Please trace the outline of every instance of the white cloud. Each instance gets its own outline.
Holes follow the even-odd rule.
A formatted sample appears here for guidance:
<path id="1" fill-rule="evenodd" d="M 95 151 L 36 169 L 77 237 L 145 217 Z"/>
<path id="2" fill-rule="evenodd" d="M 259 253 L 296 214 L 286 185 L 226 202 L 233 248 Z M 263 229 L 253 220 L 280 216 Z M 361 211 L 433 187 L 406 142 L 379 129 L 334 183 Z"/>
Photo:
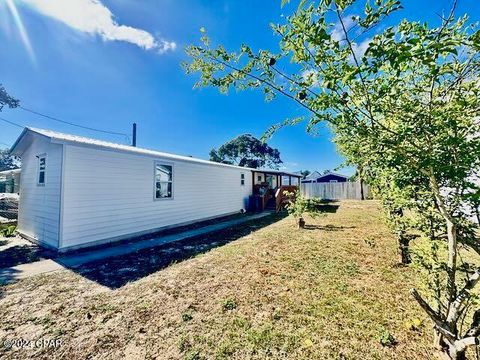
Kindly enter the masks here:
<path id="1" fill-rule="evenodd" d="M 334 25 L 331 33 L 332 39 L 339 42 L 340 41 L 344 41 L 345 39 L 345 34 L 342 25 L 340 21 L 337 21 Z M 354 15 L 350 16 L 346 16 L 342 18 L 343 25 L 344 25 L 347 32 L 354 26 L 355 22 L 353 19 Z"/>
<path id="2" fill-rule="evenodd" d="M 353 49 L 357 58 L 359 59 L 363 56 L 365 52 L 368 48 L 370 43 L 372 40 L 372 38 L 367 38 L 357 44 L 355 42 L 353 45 Z"/>
<path id="3" fill-rule="evenodd" d="M 161 53 L 176 49 L 176 43 L 162 39 L 157 39 L 150 33 L 144 30 L 124 25 L 121 25 L 116 22 L 111 11 L 98 0 L 21 0 L 26 4 L 44 15 L 48 16 L 62 22 L 72 28 L 79 31 L 92 35 L 99 35 L 104 41 L 123 41 L 131 43 L 147 50 L 154 50 Z"/>
<path id="4" fill-rule="evenodd" d="M 341 22 L 337 21 L 333 26 L 331 33 L 332 39 L 339 42 L 345 42 L 345 33 L 342 26 Z M 367 38 L 362 41 L 358 43 L 353 43 L 353 50 L 356 56 L 359 58 L 363 56 L 373 38 Z M 349 15 L 342 18 L 343 25 L 348 33 L 350 40 L 355 37 L 355 30 L 352 35 L 351 31 L 354 27 L 357 21 L 353 19 L 358 17 L 355 15 Z M 352 58 L 353 61 L 353 55 Z"/>
<path id="5" fill-rule="evenodd" d="M 310 85 L 311 86 L 315 87 L 319 85 L 318 76 L 318 71 L 311 69 L 306 69 L 308 70 L 304 70 L 301 75 L 303 79 L 303 81 Z"/>

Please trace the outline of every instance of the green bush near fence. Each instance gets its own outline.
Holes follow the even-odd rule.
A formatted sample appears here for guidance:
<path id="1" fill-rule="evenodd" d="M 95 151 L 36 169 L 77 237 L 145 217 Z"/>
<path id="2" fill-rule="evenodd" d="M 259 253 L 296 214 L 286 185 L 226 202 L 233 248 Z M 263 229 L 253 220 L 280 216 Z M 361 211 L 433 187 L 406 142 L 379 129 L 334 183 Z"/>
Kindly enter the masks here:
<path id="1" fill-rule="evenodd" d="M 0 236 L 5 237 L 11 237 L 15 236 L 16 226 L 17 225 L 0 225 Z"/>

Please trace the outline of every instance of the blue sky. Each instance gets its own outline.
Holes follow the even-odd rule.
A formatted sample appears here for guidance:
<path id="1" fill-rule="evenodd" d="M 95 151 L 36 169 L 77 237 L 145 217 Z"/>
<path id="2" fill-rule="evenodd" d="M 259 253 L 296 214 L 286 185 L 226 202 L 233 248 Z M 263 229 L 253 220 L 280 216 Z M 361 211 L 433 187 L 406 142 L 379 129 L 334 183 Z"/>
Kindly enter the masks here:
<path id="1" fill-rule="evenodd" d="M 261 93 L 251 91 L 240 93 L 232 92 L 227 96 L 219 94 L 215 89 L 192 90 L 195 77 L 185 75 L 179 64 L 186 58 L 183 48 L 188 44 L 199 41 L 199 27 L 205 27 L 214 42 L 223 44 L 229 49 L 235 49 L 244 42 L 250 44 L 254 49 L 265 48 L 275 51 L 278 47 L 278 41 L 269 28 L 270 22 L 282 22 L 281 14 L 289 14 L 291 8 L 280 9 L 280 0 L 231 0 L 143 0 L 101 0 L 101 16 L 109 10 L 117 24 L 130 27 L 112 28 L 102 22 L 105 17 L 81 16 L 91 0 L 70 0 L 78 9 L 55 9 L 69 3 L 64 0 L 0 0 L 0 41 L 3 49 L 0 59 L 0 81 L 12 95 L 19 99 L 24 107 L 80 124 L 129 134 L 132 122 L 138 123 L 138 146 L 207 159 L 209 150 L 242 133 L 250 133 L 259 137 L 272 124 L 303 114 L 296 105 L 282 98 L 266 104 Z M 340 165 L 343 161 L 336 151 L 327 129 L 322 129 L 316 138 L 306 134 L 303 125 L 280 130 L 269 143 L 280 150 L 287 169 L 293 171 L 301 169 L 332 169 Z M 17 123 L 120 142 L 125 142 L 124 137 L 97 133 L 72 127 L 33 115 L 19 109 L 4 109 L 0 116 Z M 451 0 L 432 0 L 418 1 L 408 0 L 403 2 L 405 8 L 392 18 L 392 22 L 404 17 L 438 23 L 438 14 L 449 9 Z M 22 129 L 0 121 L 0 147 L 12 144 Z M 468 13 L 472 19 L 478 21 L 480 16 L 480 3 L 476 0 L 459 0 L 457 14 Z M 16 8 L 23 23 L 31 48 L 29 52 L 8 6 L 8 2 Z M 98 21 L 107 27 L 102 36 L 93 34 L 91 21 Z M 65 18 L 59 20 L 52 13 Z M 344 169 L 349 175 L 353 169 Z"/>

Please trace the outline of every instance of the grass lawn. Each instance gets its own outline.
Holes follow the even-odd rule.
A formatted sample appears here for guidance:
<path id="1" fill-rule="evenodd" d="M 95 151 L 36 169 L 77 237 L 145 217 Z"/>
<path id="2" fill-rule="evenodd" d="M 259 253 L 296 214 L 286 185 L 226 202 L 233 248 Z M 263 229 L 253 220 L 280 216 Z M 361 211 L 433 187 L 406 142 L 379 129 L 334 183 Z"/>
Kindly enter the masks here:
<path id="1" fill-rule="evenodd" d="M 155 267 L 161 249 L 138 255 L 139 263 L 145 271 L 131 281 L 112 286 L 84 270 L 75 272 L 68 270 L 27 279 L 11 285 L 0 287 L 0 358 L 10 359 L 29 358 L 173 359 L 431 359 L 431 324 L 426 320 L 417 331 L 405 329 L 405 322 L 416 318 L 425 319 L 423 313 L 409 296 L 408 290 L 413 286 L 413 268 L 397 267 L 396 242 L 382 221 L 377 202 L 344 201 L 325 216 L 307 220 L 308 229 L 296 230 L 293 218 L 266 219 L 242 226 L 240 236 L 228 230 L 218 232 L 207 239 L 214 246 L 198 245 L 204 249 L 197 256 L 170 264 Z M 57 348 L 7 349 L 2 346 L 4 339 L 61 339 L 62 345 Z M 379 336 L 387 331 L 395 337 L 396 345 L 384 348 L 379 341 Z M 95 264 L 91 267 L 106 269 L 106 264 Z M 193 245 L 182 244 L 183 250 Z M 115 272 L 124 271 L 116 265 Z"/>

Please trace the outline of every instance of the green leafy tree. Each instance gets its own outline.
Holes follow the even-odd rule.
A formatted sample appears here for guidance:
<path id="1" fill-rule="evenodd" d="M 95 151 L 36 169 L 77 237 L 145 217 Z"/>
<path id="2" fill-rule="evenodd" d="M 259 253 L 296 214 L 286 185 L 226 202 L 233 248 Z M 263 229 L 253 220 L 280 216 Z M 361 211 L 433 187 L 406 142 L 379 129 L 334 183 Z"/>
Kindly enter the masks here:
<path id="1" fill-rule="evenodd" d="M 243 134 L 229 141 L 221 146 L 217 149 L 212 149 L 210 153 L 210 160 L 217 162 L 253 168 L 261 168 L 266 166 L 270 168 L 277 169 L 282 162 L 279 150 L 272 148 L 266 143 L 249 134 Z"/>
<path id="2" fill-rule="evenodd" d="M 302 177 L 302 179 L 305 179 L 311 172 L 308 170 L 300 170 L 299 172 Z"/>
<path id="3" fill-rule="evenodd" d="M 289 215 L 293 216 L 297 223 L 298 228 L 304 228 L 305 224 L 305 214 L 309 215 L 313 218 L 315 218 L 321 214 L 319 207 L 321 205 L 319 200 L 315 199 L 307 199 L 302 196 L 297 192 L 284 191 L 283 194 L 286 200 L 285 203 L 285 207 Z"/>
<path id="4" fill-rule="evenodd" d="M 20 159 L 16 157 L 10 155 L 8 150 L 0 150 L 0 171 L 9 170 L 17 168 L 20 166 Z M 7 106 L 10 108 L 14 108 L 19 106 L 19 100 L 14 98 L 9 95 L 4 87 L 0 83 L 0 112 L 4 108 L 2 107 Z"/>
<path id="5" fill-rule="evenodd" d="M 9 170 L 15 169 L 20 167 L 20 159 L 17 157 L 11 155 L 8 149 L 2 149 L 4 150 L 0 150 L 0 171 Z"/>
<path id="6" fill-rule="evenodd" d="M 19 106 L 19 100 L 18 100 L 14 98 L 9 95 L 4 87 L 0 83 L 0 111 L 2 110 L 5 105 L 6 105 L 11 108 L 14 108 Z"/>
<path id="7" fill-rule="evenodd" d="M 378 188 L 383 184 L 392 184 L 379 193 L 388 213 L 394 216 L 393 225 L 398 231 L 416 230 L 429 240 L 433 247 L 426 269 L 435 273 L 436 290 L 426 299 L 413 289 L 412 294 L 435 324 L 436 344 L 450 359 L 464 359 L 467 347 L 475 345 L 480 334 L 480 310 L 472 311 L 470 304 L 475 302 L 472 290 L 480 278 L 480 270 L 473 264 L 463 263 L 458 255 L 461 245 L 479 252 L 478 234 L 469 216 L 472 206 L 478 205 L 478 175 L 480 171 L 480 87 L 478 79 L 480 71 L 480 32 L 477 25 L 469 22 L 467 16 L 455 18 L 455 3 L 448 15 L 441 17 L 438 26 L 404 20 L 376 34 L 372 34 L 392 12 L 402 8 L 399 0 L 377 0 L 366 3 L 363 14 L 358 15 L 358 0 L 306 0 L 281 24 L 271 25 L 279 37 L 280 51 L 254 50 L 244 43 L 238 51 L 229 52 L 221 45 L 213 47 L 203 28 L 200 45 L 191 45 L 187 50 L 192 62 L 184 65 L 187 73 L 200 73 L 196 86 L 215 86 L 224 94 L 230 89 L 260 89 L 269 101 L 280 95 L 289 99 L 305 110 L 305 117 L 286 120 L 269 128 L 268 135 L 284 126 L 306 122 L 308 131 L 313 131 L 320 122 L 328 122 L 335 135 L 335 141 L 351 165 L 361 168 L 362 179 Z M 403 221 L 407 208 L 412 217 L 415 221 Z M 463 325 L 468 311 L 472 316 L 469 326 Z"/>

